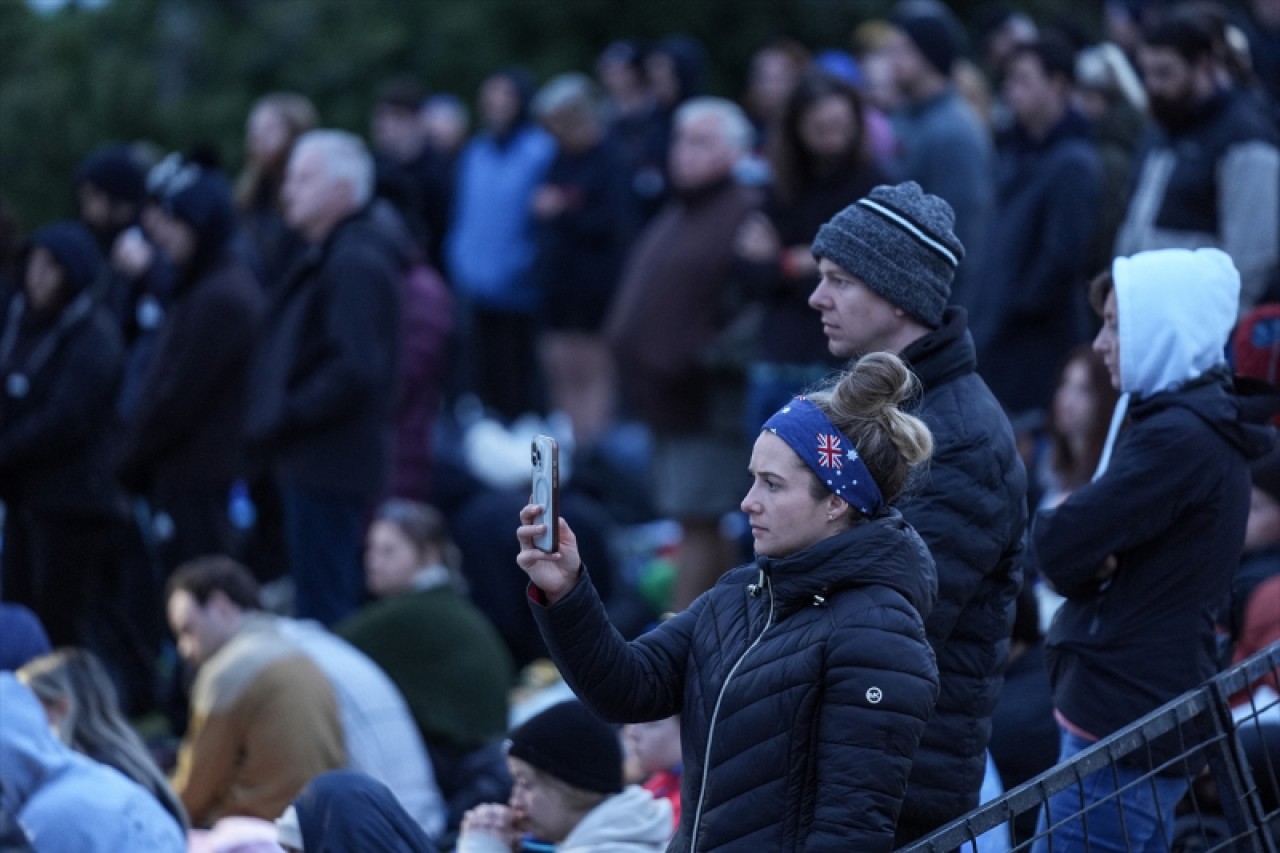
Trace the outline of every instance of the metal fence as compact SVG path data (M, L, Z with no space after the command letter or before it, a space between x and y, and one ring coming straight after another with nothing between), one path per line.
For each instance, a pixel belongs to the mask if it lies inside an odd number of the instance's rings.
M1280 705L1274 694L1262 701L1252 698L1233 714L1230 699L1280 668L1280 643L1276 643L1028 782L1013 789L902 850L915 853L1001 849L1029 852L1037 841L1053 853L1074 853L1102 847L1089 845L1088 820L1100 808L1125 817L1119 797L1136 786L1154 786L1157 775L1182 774L1193 778L1189 789L1175 807L1172 833L1160 829L1148 847L1124 846L1121 850L1166 850L1182 853L1217 851L1276 853L1280 848ZM1145 761L1145 769L1111 796L1067 815L1055 814L1055 822L1045 827L1046 804L1052 795L1075 787L1096 772L1117 777L1117 768L1143 765L1155 738L1176 739L1179 754L1161 764ZM1073 821L1083 821L1084 843L1059 844L1054 831ZM1039 818L1037 836L1018 839L1013 829L1016 817L1033 813Z

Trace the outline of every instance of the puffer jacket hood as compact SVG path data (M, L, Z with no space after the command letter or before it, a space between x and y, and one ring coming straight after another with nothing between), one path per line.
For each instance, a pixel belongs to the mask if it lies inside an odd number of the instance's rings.
M762 571L772 584L780 619L797 609L812 605L814 596L829 597L845 589L874 585L889 587L900 594L926 619L937 599L937 580L932 559L924 542L896 509L890 508L876 518L782 558L757 557L754 573L749 566L736 572L744 582L750 582ZM928 567L925 571L914 570L918 566Z
M1170 249L1146 252L1113 261L1112 271L1116 301L1122 393L1149 396L1194 379L1225 362L1224 350L1237 317L1241 278L1230 257L1216 248L1194 250Z

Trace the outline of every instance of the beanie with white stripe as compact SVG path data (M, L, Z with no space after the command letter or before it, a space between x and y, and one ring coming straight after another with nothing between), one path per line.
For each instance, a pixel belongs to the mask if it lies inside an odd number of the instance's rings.
M853 275L878 295L932 329L940 326L956 270L966 252L954 232L954 212L949 203L937 196L924 193L916 182L907 182L897 185L876 187L869 195L843 210L820 228L811 248L814 257L831 261Z

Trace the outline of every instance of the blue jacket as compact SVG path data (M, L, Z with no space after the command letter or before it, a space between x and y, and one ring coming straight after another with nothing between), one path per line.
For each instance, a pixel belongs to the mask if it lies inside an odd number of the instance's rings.
M181 853L187 849L182 828L151 793L117 771L71 750L57 740L35 695L10 673L0 673L0 766L5 784L0 787L0 812L16 817L34 848L42 853L118 853L125 850L152 853Z
M537 291L530 278L538 249L530 205L532 194L543 178L556 151L551 137L535 126L526 126L501 142L488 134L475 137L464 149L459 160L451 229L447 235L445 250L453 286L462 297L485 308L530 313L537 305Z
M669 850L890 850L912 758L937 695L937 673L919 615L931 608L935 593L932 563L922 541L895 510L782 559L764 558L730 572L682 613L629 644L611 626L586 573L566 596L549 607L534 605L535 615L556 663L576 693L601 716L615 722L653 720L680 713L684 764L681 822Z

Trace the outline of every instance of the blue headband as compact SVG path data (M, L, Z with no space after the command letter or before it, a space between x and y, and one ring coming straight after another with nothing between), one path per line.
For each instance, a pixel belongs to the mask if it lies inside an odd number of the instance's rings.
M852 441L840 432L813 402L804 397L797 397L767 420L763 427L783 440L831 492L855 507L866 517L872 517L884 504L878 487Z

